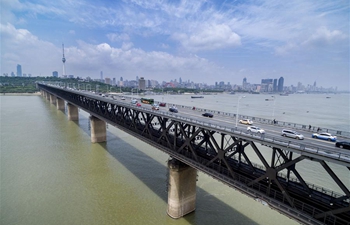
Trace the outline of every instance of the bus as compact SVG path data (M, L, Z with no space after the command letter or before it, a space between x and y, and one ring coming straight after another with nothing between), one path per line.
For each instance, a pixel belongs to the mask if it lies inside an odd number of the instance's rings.
M142 98L141 97L141 102L147 104L154 104L154 99Z

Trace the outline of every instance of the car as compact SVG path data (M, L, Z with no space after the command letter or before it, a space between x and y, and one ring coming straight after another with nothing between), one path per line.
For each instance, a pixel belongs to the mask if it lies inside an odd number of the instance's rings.
M141 104L140 103L136 103L137 108L138 107L141 107Z
M294 139L303 140L304 138L305 137L301 134L295 131L286 129L283 129L281 133L282 136L287 137L296 138Z
M159 106L157 104L153 104L152 106L152 110L159 110Z
M252 125L253 123L254 122L248 119L241 119L243 120L239 120L239 123L248 125Z
M125 97L122 97L121 100L125 100Z
M132 99L131 102L131 104L136 104L138 102L137 99Z
M202 116L212 118L213 116L213 114L206 112L207 113L203 113Z
M350 151L350 142L348 141L338 141L340 142L336 142L335 145L335 146L340 148L349 149Z
M315 138L324 140L331 141L335 142L337 139L337 137L332 135L329 133L314 133L313 135L312 133L312 138Z
M258 127L254 126L251 126L247 127L247 129L248 133L249 132L261 134L263 134L266 132L264 130Z
M161 102L160 104L159 102L159 106L164 107L166 106L166 103Z
M178 111L175 107L171 107L170 106L169 111L174 113L178 113Z

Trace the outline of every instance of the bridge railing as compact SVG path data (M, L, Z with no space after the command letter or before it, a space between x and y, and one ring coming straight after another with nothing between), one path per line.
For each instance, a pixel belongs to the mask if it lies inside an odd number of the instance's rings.
M269 119L262 118L253 116L242 115L238 114L238 119L250 119L250 120L264 124L272 124L276 126L298 130L308 131L313 132L317 132L318 130L336 135L340 137L350 137L350 132L346 131L342 131L334 129L307 125L289 122L283 121L276 121ZM209 112L218 115L227 116L236 119L237 114L220 111L194 107L182 105L177 104L167 103L169 105L173 105L177 107L178 108L189 109L201 112Z
M287 141L281 138L277 138L274 136L267 134L263 134L261 135L250 133L245 129L236 128L228 127L216 124L211 122L210 120L206 121L199 120L182 116L178 114L165 111L153 111L150 109L142 106L143 110L149 111L155 114L162 114L168 117L173 117L179 120L183 120L185 122L190 122L202 125L208 127L226 131L226 132L230 132L235 134L239 134L240 136L255 140L266 145L270 144L274 144L288 148L291 148L299 151L301 155L306 152L314 154L322 155L338 160L343 161L350 162L350 151L347 152L330 148L326 148L322 146L318 146L309 144L306 144L299 142L291 140Z

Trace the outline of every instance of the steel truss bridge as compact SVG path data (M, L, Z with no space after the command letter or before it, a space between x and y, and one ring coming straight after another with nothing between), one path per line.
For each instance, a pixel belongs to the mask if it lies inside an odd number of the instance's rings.
M310 147L273 140L266 137L252 135L244 132L202 121L188 118L167 112L157 111L97 96L93 96L86 93L38 83L39 89L58 97L100 119L136 137L168 154L179 161L199 170L257 200L265 202L274 209L304 224L319 224L350 225L350 189L344 185L344 179L350 179L350 154L333 154L328 151L315 150ZM299 173L297 167L303 161L312 161L321 165L324 170L318 172L323 175L329 175L343 193L342 194L314 185ZM349 171L349 175L342 178L328 165L334 163ZM261 165L254 164L248 152L253 152ZM269 154L266 154L266 146L269 150Z

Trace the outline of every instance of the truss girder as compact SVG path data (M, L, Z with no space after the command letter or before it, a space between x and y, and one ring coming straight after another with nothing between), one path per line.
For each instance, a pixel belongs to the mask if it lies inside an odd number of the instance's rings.
M293 157L292 153L285 147L273 148L271 158L267 158L252 139L244 139L237 137L230 133L218 132L202 125L180 120L175 117L158 113L149 109L141 108L122 103L95 98L47 86L39 86L43 89L75 105L93 115L155 146L172 156L180 158L188 164L234 187L251 196L261 196L277 208L279 204L289 208L288 211L300 213L309 217L309 221L320 221L328 224L345 224L350 225L349 201L350 197L349 191L328 165L322 161L318 161L344 193L340 195L325 193L313 188L311 184L307 183L297 169L298 162L311 159L307 156ZM252 163L247 151L251 151L258 156L259 163L262 167ZM286 177L281 176L281 172L287 170ZM290 179L290 171L294 174L296 178ZM288 215L293 216L293 212Z

